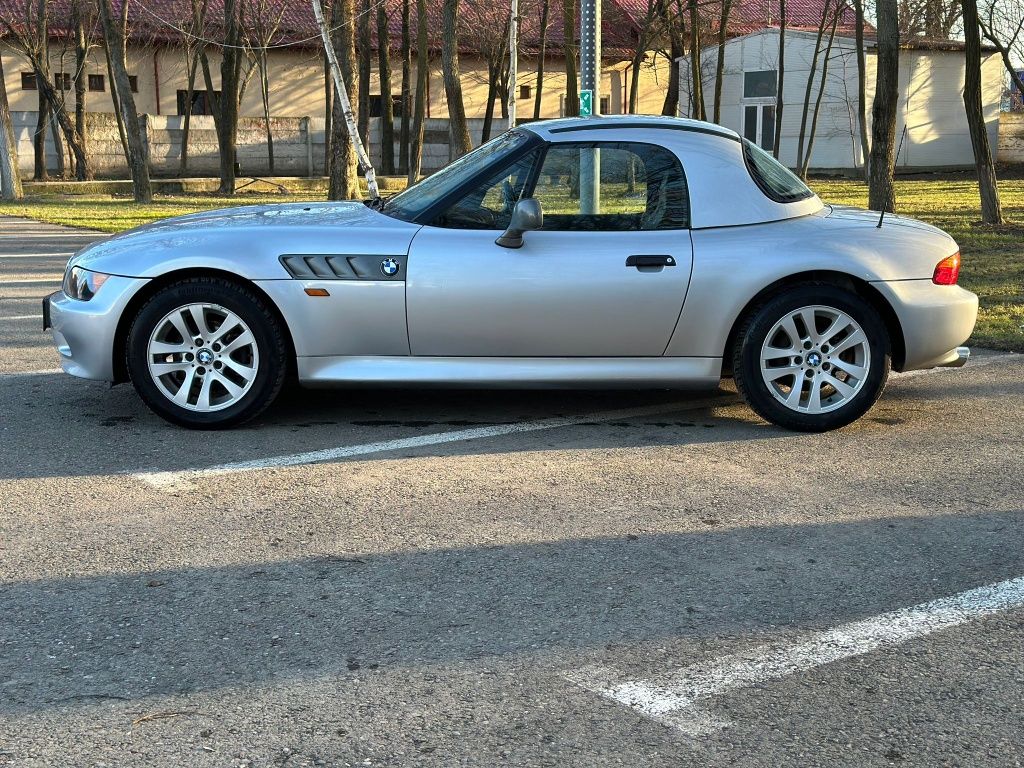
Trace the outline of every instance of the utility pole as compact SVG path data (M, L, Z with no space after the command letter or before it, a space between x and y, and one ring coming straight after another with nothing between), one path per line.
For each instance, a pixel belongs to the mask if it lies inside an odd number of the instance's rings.
M581 47L580 51L581 65L580 115L600 115L601 57L601 0L581 0ZM580 166L580 198L581 212L585 214L596 214L600 212L600 150L595 148L581 149Z
M372 199L378 199L380 196L373 166L361 140L356 120L350 102L327 24L324 17L320 0L311 0L314 15L322 37L328 62L333 78L336 92L359 165L365 176L369 194ZM347 18L343 23L351 23Z
M516 111L518 94L517 89L518 51L519 5L519 0L511 0L511 13L509 29L509 71L507 101L507 110L510 130L516 128Z

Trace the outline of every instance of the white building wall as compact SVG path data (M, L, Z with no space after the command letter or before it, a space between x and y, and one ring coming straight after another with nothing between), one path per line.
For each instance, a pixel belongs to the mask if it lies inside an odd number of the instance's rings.
M972 166L974 162L962 97L964 82L964 55L955 51L903 50L900 57L900 99L897 131L900 135L906 123L908 132L899 163L901 167L931 167ZM857 117L857 74L855 40L836 37L829 59L828 73L809 167L818 169L863 168ZM743 133L745 105L756 103L743 99L744 71L778 70L778 30L765 30L727 42L720 122L726 127ZM803 106L816 42L815 33L788 31L786 38L780 159L790 167L796 167ZM1002 85L1001 62L992 54L983 60L983 97L992 145L996 146ZM712 116L717 45L703 51L703 84L707 115ZM690 115L690 79L689 60L681 61L680 114ZM866 83L869 130L876 72L876 55L869 49L866 61ZM823 50L814 73L810 102L811 113L820 84Z

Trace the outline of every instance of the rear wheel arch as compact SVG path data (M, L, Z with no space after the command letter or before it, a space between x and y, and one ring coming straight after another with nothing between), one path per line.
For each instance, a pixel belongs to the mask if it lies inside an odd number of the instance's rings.
M767 286L750 299L736 318L730 330L723 354L723 374L730 374L736 345L739 341L739 334L747 319L763 304L797 286L812 284L825 284L845 289L863 298L877 311L884 324L890 340L893 370L899 371L903 369L905 358L905 342L901 325L895 310L881 292L865 280L842 272L820 270L797 273L783 278Z
M126 356L128 335L135 318L148 301L160 291L170 285L196 278L218 278L235 284L256 294L275 317L283 333L288 349L289 374L294 376L296 363L295 347L290 328L281 311L271 297L254 282L233 273L221 270L204 268L176 270L151 279L129 301L119 319L114 338L112 354L114 377L114 383L124 383L129 381Z

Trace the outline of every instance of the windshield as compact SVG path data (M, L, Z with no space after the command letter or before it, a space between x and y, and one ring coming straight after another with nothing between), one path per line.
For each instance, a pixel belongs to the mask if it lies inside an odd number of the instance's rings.
M767 197L777 202L785 203L803 200L813 196L813 192L798 177L766 151L748 140L744 140L744 152L748 169L752 177Z
M409 221L413 220L440 200L458 189L467 181L483 169L516 151L530 141L529 135L519 131L511 131L498 136L388 200L382 209L384 213Z

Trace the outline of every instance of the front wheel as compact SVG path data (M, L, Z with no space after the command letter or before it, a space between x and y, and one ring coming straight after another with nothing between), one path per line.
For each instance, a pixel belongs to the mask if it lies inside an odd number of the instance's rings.
M875 309L858 295L832 285L808 285L795 288L771 300L753 312L741 328L734 354L734 374L738 390L753 410L770 422L789 429L812 432L824 431L844 426L859 418L871 408L881 394L890 372L890 342L885 326Z
M279 323L261 298L241 285L218 278L193 278L164 287L142 307L129 330L126 353L129 373L136 390L153 411L172 423L194 429L213 429L229 427L255 417L271 404L282 388L287 369L287 347Z

